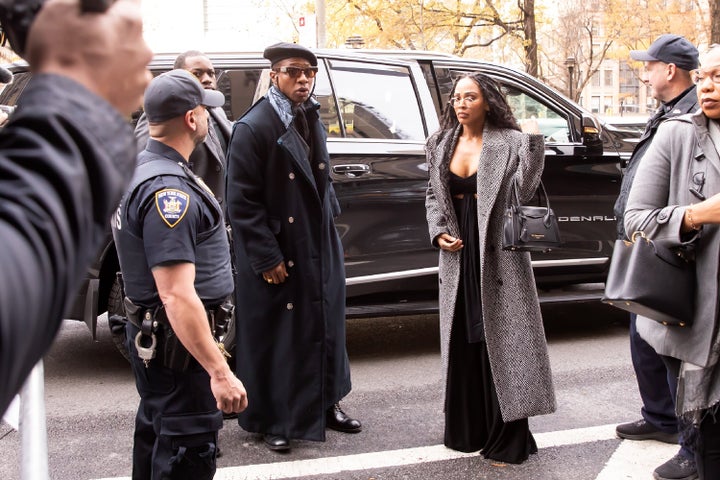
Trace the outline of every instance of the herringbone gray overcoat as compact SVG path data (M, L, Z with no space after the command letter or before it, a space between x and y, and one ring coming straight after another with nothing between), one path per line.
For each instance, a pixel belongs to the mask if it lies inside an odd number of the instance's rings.
M486 124L483 134L483 145L477 172L478 211L482 312L488 354L503 420L507 422L536 415L552 413L555 409L555 399L545 335L529 253L502 250L502 225L513 176L517 178L522 202L531 199L539 183L544 164L544 144L542 135L531 135L508 129L498 129ZM458 223L448 189L449 163L462 127L441 131L430 137L426 145L429 173L426 204L430 238L434 246L437 235L446 233L459 238ZM443 375L447 373L450 334L460 278L461 251L451 252L440 250L439 267L439 293L441 348Z

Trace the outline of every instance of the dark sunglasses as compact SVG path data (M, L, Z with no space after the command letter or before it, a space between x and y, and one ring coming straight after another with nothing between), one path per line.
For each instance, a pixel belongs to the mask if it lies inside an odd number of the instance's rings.
M314 66L302 68L298 67L286 66L282 66L284 67L273 68L273 71L287 74L290 77L296 79L300 77L303 73L309 80L315 77L318 71L318 67Z

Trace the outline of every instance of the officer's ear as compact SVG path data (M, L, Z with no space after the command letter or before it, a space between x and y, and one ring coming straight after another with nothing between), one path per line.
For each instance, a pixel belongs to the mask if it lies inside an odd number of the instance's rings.
M184 119L185 125L193 131L196 131L198 127L198 117L196 113L196 109L188 110L185 114Z

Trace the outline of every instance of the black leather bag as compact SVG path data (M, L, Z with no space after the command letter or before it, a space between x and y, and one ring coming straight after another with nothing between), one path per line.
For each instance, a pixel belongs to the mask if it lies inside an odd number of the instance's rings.
M517 182L514 178L509 204L506 210L504 219L502 248L506 250L540 252L546 252L560 246L561 240L557 219L550 206L549 199L541 180L538 190L541 194L539 199L545 198L545 206L528 206L520 204Z
M632 241L616 240L602 301L616 307L654 320L666 325L682 327L691 325L693 320L696 287L695 262L689 258L692 252L670 249L657 244L647 238L643 231L647 224L659 211L659 208L650 213L639 230L632 234Z

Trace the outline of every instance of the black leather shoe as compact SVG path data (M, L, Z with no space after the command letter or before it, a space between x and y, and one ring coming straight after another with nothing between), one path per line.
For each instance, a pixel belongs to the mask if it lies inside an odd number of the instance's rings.
M269 449L273 451L286 451L290 450L290 446L289 439L281 435L265 434L263 437L264 442Z
M338 431L346 433L359 433L362 429L362 425L358 420L350 418L344 413L339 404L335 404L326 411L326 427Z

